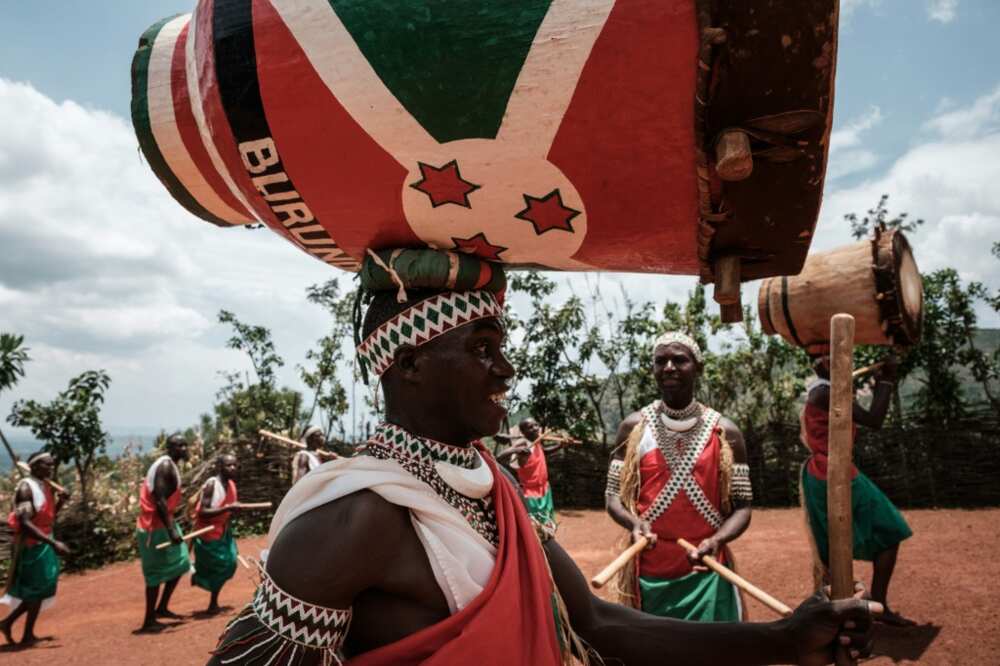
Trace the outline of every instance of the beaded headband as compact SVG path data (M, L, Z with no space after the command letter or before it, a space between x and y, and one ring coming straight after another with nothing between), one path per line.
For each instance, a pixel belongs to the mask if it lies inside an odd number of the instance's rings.
M420 346L445 333L480 319L502 316L503 308L493 293L483 290L442 292L421 301L401 312L372 331L357 348L359 363L380 377L393 363L396 350L403 345Z
M693 338L680 331L669 331L659 336L655 341L653 345L653 350L662 345L668 345L674 343L680 344L689 349L695 359L699 364L703 362L702 353L698 344Z

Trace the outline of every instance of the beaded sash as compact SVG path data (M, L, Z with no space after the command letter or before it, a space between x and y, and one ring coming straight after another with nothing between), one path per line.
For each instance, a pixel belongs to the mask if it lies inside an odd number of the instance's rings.
M472 528L495 547L499 545L495 508L490 494L480 499L470 498L457 491L442 478L435 467L435 462L444 462L469 469L477 459L476 451L471 447L457 447L414 435L396 425L385 423L378 427L364 450L365 453L379 459L390 459L395 461L408 472L428 485L435 494L461 513Z

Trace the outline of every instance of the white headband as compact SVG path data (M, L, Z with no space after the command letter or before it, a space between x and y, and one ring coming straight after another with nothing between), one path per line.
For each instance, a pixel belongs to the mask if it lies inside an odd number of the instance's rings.
M703 362L703 358L700 348L695 340L691 337L680 331L669 331L659 336L653 344L654 352L657 347L676 343L685 347L691 352L695 359L699 364Z

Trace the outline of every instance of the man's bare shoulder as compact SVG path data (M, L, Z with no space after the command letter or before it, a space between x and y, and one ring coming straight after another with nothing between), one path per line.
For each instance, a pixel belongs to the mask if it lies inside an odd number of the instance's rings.
M310 603L333 608L347 608L358 593L377 584L385 571L389 570L403 540L414 537L408 510L385 500L373 491L362 490L315 508L296 518L282 529L269 550L267 572L281 589L289 594Z
M639 410L630 414L620 423L616 438L616 444L619 445L623 444L628 438L634 429L642 421L642 414Z

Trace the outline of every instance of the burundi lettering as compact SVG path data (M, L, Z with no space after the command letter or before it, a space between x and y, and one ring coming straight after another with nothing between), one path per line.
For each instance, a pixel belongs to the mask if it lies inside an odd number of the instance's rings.
M252 184L278 220L289 232L293 241L301 248L331 265L350 270L357 270L358 266L355 260L341 250L318 221L299 194L282 166L277 148L271 136L260 139L242 142L238 146L242 163L250 176Z

